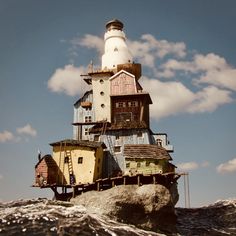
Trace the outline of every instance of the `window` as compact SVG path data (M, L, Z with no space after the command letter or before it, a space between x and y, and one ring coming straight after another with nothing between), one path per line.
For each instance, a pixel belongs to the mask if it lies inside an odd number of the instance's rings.
M119 140L120 136L119 138L119 135L116 135L115 138L117 140Z
M121 108L126 107L126 106L125 102L117 102L116 104L116 108Z
M85 128L84 131L84 135L89 135L89 128Z
M142 132L138 132L137 135L137 137L143 137L143 133Z
M99 141L100 135L94 135L94 141Z
M104 92L102 90L100 93L101 96L104 96Z
M128 101L128 106L131 107L138 107L138 101L130 101L129 103Z
M101 107L104 108L105 106L105 104L101 104Z
M85 110L87 111L91 111L93 109L90 107L86 107Z
M64 163L69 163L69 157L67 155L64 160Z
M130 168L130 163L126 163L126 168Z
M146 161L146 166L150 166L150 161Z
M155 160L155 165L158 165L159 161L158 163L158 160Z
M78 157L78 164L82 164L83 162L83 157Z
M85 116L85 123L93 122L92 121L92 117L90 116Z
M102 84L104 83L104 80L101 79L99 82Z
M121 152L121 146L115 146L114 148L114 152Z
M138 169L140 166L141 168L141 163L139 161L137 164Z
M161 139L157 139L156 142L157 142L157 146L162 146L162 140Z

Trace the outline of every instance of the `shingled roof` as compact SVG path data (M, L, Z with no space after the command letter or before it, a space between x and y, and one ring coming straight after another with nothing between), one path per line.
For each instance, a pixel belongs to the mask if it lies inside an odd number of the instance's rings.
M44 160L45 160L47 166L53 168L57 168L57 165L55 161L50 154L46 154L48 155L44 155L38 162L35 166L36 169L38 165Z
M62 145L65 146L63 145L70 146L79 146L95 148L95 149L100 147L105 148L106 148L106 146L103 142L87 141L81 140L81 141L70 139L67 139L59 141L52 143L49 144L52 146L58 146Z
M124 145L124 155L125 159L162 159L173 160L167 151L167 150L160 146L155 145L145 144L132 145L126 144L128 145Z

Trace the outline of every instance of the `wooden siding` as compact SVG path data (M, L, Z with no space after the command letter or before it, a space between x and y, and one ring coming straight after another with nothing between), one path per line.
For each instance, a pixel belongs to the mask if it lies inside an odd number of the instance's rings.
M114 96L113 98L112 96L111 107L112 123L117 123L127 121L135 121L140 122L144 121L149 127L149 106L146 102L146 101L145 97L141 96L123 96L125 97L119 96ZM141 113L141 108L143 105L143 113ZM123 106L119 105L123 102Z
M136 84L136 82L134 76L131 76L131 75L124 72L119 73L115 77L111 79L111 95L120 95L129 94L133 94L137 93Z
M48 184L55 184L57 183L58 169L58 168L55 162L52 158L53 157L46 157L41 159L35 169L35 183L40 186Z

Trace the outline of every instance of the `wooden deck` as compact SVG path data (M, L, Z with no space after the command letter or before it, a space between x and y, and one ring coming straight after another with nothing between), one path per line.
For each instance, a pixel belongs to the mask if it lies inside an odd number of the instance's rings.
M51 185L47 185L39 186L33 185L33 187L47 188L51 188L55 194L55 199L60 200L68 200L71 198L81 194L81 193L89 191L97 191L106 190L116 186L123 185L137 185L139 186L147 184L159 184L164 186L168 188L170 188L172 184L176 182L180 176L180 174L174 173L166 173L164 174L154 174L146 175L140 174L132 176L125 175L109 178L99 179L92 183L72 185L59 185L55 184ZM62 188L62 192L60 194L57 190L57 188ZM72 192L68 192L67 189L72 189Z

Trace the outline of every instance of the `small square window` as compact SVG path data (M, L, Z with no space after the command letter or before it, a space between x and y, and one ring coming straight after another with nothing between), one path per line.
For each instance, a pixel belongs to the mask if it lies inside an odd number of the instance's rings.
M94 141L99 141L100 135L94 135Z
M121 146L115 146L114 148L114 152L121 152Z
M83 157L78 157L78 164L82 164L83 162Z
M139 161L137 164L138 169L140 166L141 168L141 163Z
M85 123L93 122L92 121L92 117L90 116L85 116Z
M143 137L143 133L142 132L138 132L137 135L137 137Z
M130 167L130 163L126 163L126 168L129 168Z
M89 135L89 128L85 128L84 130L84 134L87 135Z

